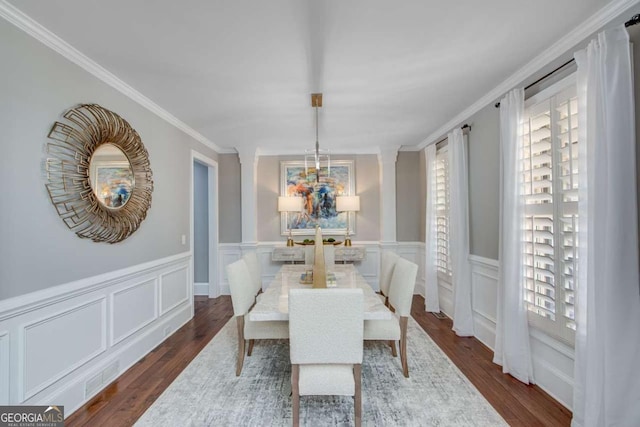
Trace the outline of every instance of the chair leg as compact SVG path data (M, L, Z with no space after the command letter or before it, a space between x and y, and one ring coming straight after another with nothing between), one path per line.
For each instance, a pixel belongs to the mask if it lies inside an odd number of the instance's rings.
M400 317L401 340L400 341L400 353L404 376L408 378L409 377L409 373L407 359L407 331L408 317Z
M240 376L242 370L243 364L245 347L244 330L244 316L237 316L238 340L238 350L236 372L236 376Z
M361 388L361 364L355 364L354 367L355 392L354 397L355 421L355 427L361 427L362 413Z
M292 364L292 375L291 379L292 387L292 409L293 427L299 427L299 408L300 404L299 387L299 368L300 368L298 364Z
M254 344L255 339L250 339L249 342L247 354L249 356L251 356Z
M391 348L393 357L397 357L397 352L396 348L395 341L392 340L388 342L388 343Z

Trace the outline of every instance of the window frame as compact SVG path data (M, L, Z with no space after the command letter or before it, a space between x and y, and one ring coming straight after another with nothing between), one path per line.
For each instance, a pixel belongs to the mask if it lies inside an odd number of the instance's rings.
M553 251L554 273L554 308L555 320L544 317L528 309L529 302L524 298L529 325L573 347L575 343L575 331L566 326L563 311L565 296L565 288L562 276L563 261L562 246L563 235L561 218L568 210L573 211L577 217L577 202L566 202L563 197L562 180L557 151L561 148L557 140L558 136L556 127L559 121L557 108L558 104L554 98L570 90L572 86L577 90L577 79L576 72L573 73L525 100L525 108L523 116L523 134L526 120L531 117L531 109L546 101L550 104L550 113L554 116L550 119L551 129L551 177L552 205L551 210L553 217ZM523 200L523 227L524 227L527 215L548 215L549 208L543 204L535 205L526 205ZM523 272L527 267L525 260L526 254L524 245L528 242L523 237ZM574 270L574 293L577 282L575 268ZM526 296L528 290L523 282L523 291ZM574 240L574 250L577 251L578 247ZM525 198L523 181L523 199ZM524 275L523 280L527 280Z

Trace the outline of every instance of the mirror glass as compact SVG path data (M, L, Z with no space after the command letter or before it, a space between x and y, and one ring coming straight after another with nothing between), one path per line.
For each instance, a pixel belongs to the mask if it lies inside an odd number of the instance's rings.
M122 150L114 144L106 143L99 146L91 157L90 166L91 182L92 188L99 202L108 209L119 209L125 206L129 199L134 187L134 177L131 165L128 159Z

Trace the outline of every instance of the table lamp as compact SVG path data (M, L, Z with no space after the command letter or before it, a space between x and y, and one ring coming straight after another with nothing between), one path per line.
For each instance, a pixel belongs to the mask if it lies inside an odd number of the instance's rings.
M341 212L347 212L347 227L346 236L344 244L346 246L351 246L352 244L350 237L350 218L349 216L350 212L356 212L360 210L360 200L359 196L336 196L336 211Z
M294 246L294 244L291 233L291 229L289 224L288 213L291 212L298 212L302 211L303 201L302 197L292 196L293 197L283 196L278 196L278 212L285 212L286 224L288 232L288 237L286 246Z

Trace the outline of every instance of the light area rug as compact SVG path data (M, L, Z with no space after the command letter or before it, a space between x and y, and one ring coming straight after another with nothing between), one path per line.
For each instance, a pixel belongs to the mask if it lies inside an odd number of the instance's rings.
M237 344L236 320L232 318L142 416L135 426L288 426L292 424L289 350L288 341L256 341L252 356L245 358L244 367L240 377L235 376ZM362 370L363 426L500 426L507 425L502 418L414 320L410 317L408 327L408 358L410 379L403 376L399 357L392 357L389 346L381 342L365 342ZM342 396L301 396L300 421L302 426L342 426L353 425L354 411L353 398Z

